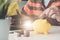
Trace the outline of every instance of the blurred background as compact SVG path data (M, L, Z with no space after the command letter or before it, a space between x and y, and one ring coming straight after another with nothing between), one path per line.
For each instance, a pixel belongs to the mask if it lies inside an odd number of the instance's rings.
M33 31L30 32L30 35L29 32L27 31L27 33L24 33L29 35L29 37L24 37L24 35L22 35L21 38L19 34L20 34L20 31L19 28L16 26L16 24L11 24L11 21L14 20L15 23L17 19L17 17L14 18L14 19L11 20L11 18L10 17L7 17L7 18L3 19L2 20L0 19L0 25L1 27L0 27L0 40L60 40L60 26L52 26L51 30L49 31L50 32L48 35L43 35L43 34L40 34L40 35L34 35ZM20 8L20 11L27 2L28 0L11 0L9 2L17 2ZM45 0L45 6L47 6L48 5L48 3L50 0ZM7 2L7 0L4 1ZM7 34L9 34L7 35ZM12 23L13 23L13 22ZM22 31L21 31L22 32ZM23 33L22 33L23 34ZM6 37L7 36L7 37Z

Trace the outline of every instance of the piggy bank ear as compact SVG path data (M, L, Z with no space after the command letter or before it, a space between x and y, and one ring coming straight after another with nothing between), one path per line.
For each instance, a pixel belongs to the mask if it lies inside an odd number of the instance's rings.
M44 19L44 22L47 22L47 19Z

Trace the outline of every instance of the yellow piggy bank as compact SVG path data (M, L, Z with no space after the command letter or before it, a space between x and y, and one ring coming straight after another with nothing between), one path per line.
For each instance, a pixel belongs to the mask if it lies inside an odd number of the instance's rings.
M46 19L38 19L34 21L32 25L33 29L35 34L44 33L44 34L48 34L49 29L50 31L51 25Z

